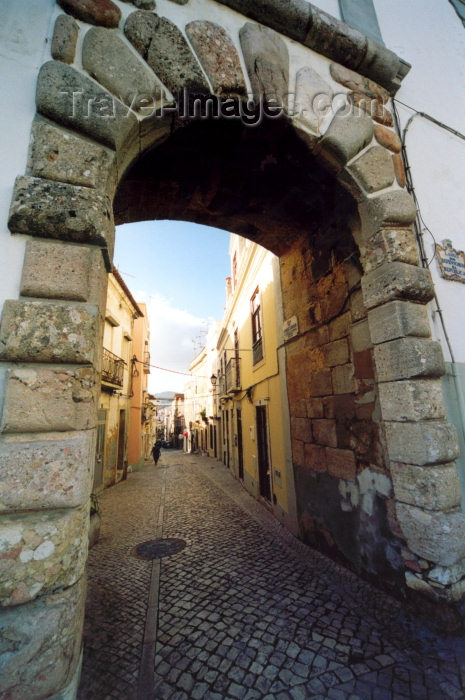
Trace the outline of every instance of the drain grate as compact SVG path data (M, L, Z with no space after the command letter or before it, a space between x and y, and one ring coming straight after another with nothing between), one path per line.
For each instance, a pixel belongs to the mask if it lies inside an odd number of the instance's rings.
M177 538L159 538L161 539L152 540L144 542L138 545L135 550L136 556L143 559L150 560L158 559L175 554L181 551L186 547L186 543L184 540Z

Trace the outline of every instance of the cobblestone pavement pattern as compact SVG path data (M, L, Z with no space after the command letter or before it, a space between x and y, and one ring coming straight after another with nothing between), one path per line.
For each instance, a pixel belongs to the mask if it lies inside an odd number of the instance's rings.
M102 497L103 523L101 541L90 551L88 608L85 629L85 651L79 699L137 698L137 683L152 563L134 558L133 547L154 536L163 477L165 481L163 536L183 538L188 545L181 553L162 559L159 592L159 612L153 699L199 700L286 699L380 700L465 698L465 641L463 637L439 637L405 613L402 605L315 551L302 546L293 546L287 533L233 480L221 462L173 451L164 451L158 469L147 463L141 471L130 475L128 481L105 491Z

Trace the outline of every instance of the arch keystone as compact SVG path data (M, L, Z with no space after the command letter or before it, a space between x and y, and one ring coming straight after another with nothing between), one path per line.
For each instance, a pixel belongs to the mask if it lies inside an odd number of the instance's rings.
M289 88L289 56L286 44L276 32L266 27L250 23L246 23L239 32L242 50L253 92L254 99L257 103L262 95L267 102L277 104L286 105Z

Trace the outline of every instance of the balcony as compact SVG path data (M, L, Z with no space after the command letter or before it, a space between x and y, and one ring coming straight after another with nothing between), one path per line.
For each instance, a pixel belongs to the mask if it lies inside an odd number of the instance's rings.
M241 390L240 371L240 362L239 358L231 358L228 362L226 366L226 393L231 393L236 392Z
M102 365L102 371L101 375L102 381L122 387L123 386L124 372L124 360L105 348L103 348Z
M263 345L262 338L259 338L253 345L252 347L253 365L257 364L259 362L263 359Z

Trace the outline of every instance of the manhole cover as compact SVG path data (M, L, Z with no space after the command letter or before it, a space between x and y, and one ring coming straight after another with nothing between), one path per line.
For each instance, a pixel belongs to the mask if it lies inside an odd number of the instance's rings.
M177 538L162 538L160 539L143 542L136 547L136 556L143 559L152 560L161 558L172 555L181 551L186 547L186 543L184 540Z

